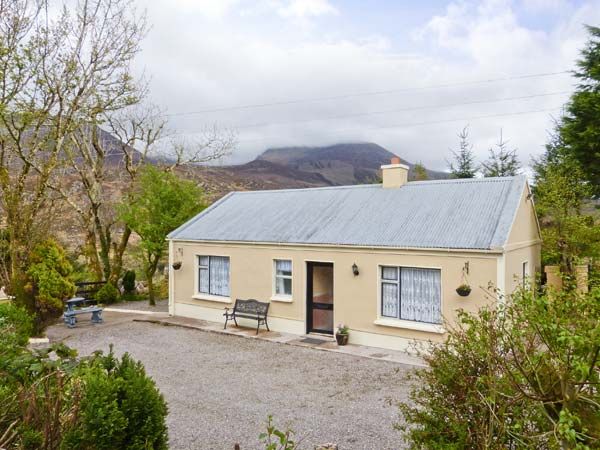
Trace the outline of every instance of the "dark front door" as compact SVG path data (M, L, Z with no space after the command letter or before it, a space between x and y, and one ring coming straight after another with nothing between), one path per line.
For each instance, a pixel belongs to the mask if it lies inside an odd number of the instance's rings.
M315 332L329 334L333 334L334 325L333 320L333 263L313 262L307 262L307 332Z

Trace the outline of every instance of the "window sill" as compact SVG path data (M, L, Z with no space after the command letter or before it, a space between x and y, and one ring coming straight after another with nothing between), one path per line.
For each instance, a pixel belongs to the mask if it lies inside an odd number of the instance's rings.
M381 318L374 321L374 324L378 325L383 326L406 329L428 332L440 334L443 334L447 331L440 325L417 322L405 320L391 319Z
M287 296L275 295L270 298L271 301L287 303L291 303L293 302L293 298L291 296Z
M192 296L193 299L200 300L211 301L215 302L231 304L232 302L230 297L226 297L218 296L207 294L197 294Z

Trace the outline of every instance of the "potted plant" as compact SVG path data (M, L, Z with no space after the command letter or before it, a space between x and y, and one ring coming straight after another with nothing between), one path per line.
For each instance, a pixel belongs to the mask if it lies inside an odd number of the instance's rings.
M173 263L172 266L174 270L178 270L182 267L182 263L181 261L177 261Z
M341 346L345 345L348 343L349 333L349 329L347 325L343 324L339 324L337 328L335 336L336 336L337 344Z
M468 296L471 292L471 288L468 284L464 283L463 282L456 290L457 294L463 297L464 297Z

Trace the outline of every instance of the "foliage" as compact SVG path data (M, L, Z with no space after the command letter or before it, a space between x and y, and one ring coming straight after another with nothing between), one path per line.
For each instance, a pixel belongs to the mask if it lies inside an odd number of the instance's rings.
M33 334L33 321L31 317L24 308L15 305L11 303L0 304L0 333L2 345L23 346L27 345L29 337Z
M565 151L560 135L555 135L547 148L545 155L534 163L535 184L534 188L536 208L540 222L543 242L542 247L542 263L547 264L560 264L566 270L572 272L573 266L581 257L600 256L600 225L596 217L584 213L582 209L584 203L592 194L592 187L585 180L583 170L578 162Z
M111 448L136 449L167 449L167 431L165 421L167 410L164 400L151 379L147 376L141 363L133 361L126 353L119 361L112 352L105 356L100 351L88 358L78 359L75 351L61 344L55 344L48 348L40 350L31 350L20 344L6 345L6 334L0 333L0 420L0 444L2 448L43 449L107 449Z
M297 449L297 444L292 438L294 432L288 428L285 432L277 429L273 423L273 416L269 414L267 424L267 432L259 434L259 439L265 446L265 450L293 450Z
M111 350L107 356L98 353L90 360L80 365L76 373L84 387L83 393L79 407L80 420L65 438L63 444L64 448L91 449L167 449L167 431L165 420L167 413L166 403L153 382L146 374L142 364L133 360L127 353L118 361Z
M415 181L419 181L428 180L429 178L427 171L424 165L420 162L419 162L414 165L413 169L414 173L414 179Z
M448 163L451 174L453 178L474 178L477 171L477 166L475 162L475 156L473 152L473 146L469 141L469 136L468 127L465 127L459 134L459 151L450 150L453 156L453 161Z
M24 306L35 318L35 333L40 332L47 324L51 320L57 317L62 313L64 300L72 296L77 289L72 281L72 267L62 247L55 240L48 239L35 246L28 258L30 264L23 277L13 281L13 285L16 303Z
M118 301L120 296L119 290L112 284L110 282L107 283L98 290L95 295L95 300L100 304L110 304L114 303Z
M127 270L124 275L122 279L122 284L124 292L125 293L129 294L135 292L136 287L135 286L136 275L135 271L131 270Z
M338 324L336 333L339 334L349 334L349 327L346 325L342 323Z
M155 292L153 281L158 265L166 250L166 237L168 233L178 227L203 209L202 192L193 182L181 179L176 175L170 172L164 172L152 166L146 166L140 176L136 191L128 202L121 205L120 210L122 220L140 236L146 280L148 284L150 304L155 304Z
M496 146L496 151L492 148L489 149L489 158L481 164L484 177L501 177L514 176L518 174L521 168L521 165L518 159L516 149L510 150L507 147L508 142L503 140L502 131L500 133L500 138Z
M596 194L600 194L600 57L600 27L587 26L590 38L586 46L581 52L581 57L577 62L578 70L575 71L575 76L579 79L579 83L566 108L566 113L562 119L559 130L565 150L568 154L578 161L585 178L589 181Z
M518 289L506 303L499 301L496 308L482 308L476 315L460 311L456 325L449 328L447 342L433 345L430 353L424 356L429 367L415 372L409 401L400 403L401 416L406 422L399 425L412 449L528 449L597 448L600 444L600 393L596 387L600 381L600 290L596 289L588 294L579 294L573 291L537 295L528 287Z

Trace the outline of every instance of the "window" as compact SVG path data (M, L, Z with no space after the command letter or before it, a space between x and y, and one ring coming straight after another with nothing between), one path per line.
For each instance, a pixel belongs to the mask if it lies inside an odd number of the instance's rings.
M421 322L433 323L437 324L441 322L441 274L439 269L430 269L381 266L381 316L386 317Z
M292 260L274 260L275 274L275 295L283 297L292 297Z
M218 296L229 297L229 268L230 264L229 257L213 256L198 256L198 289L199 293L214 295Z
M529 277L529 266L528 261L526 261L522 263L522 280L525 285L526 282Z

